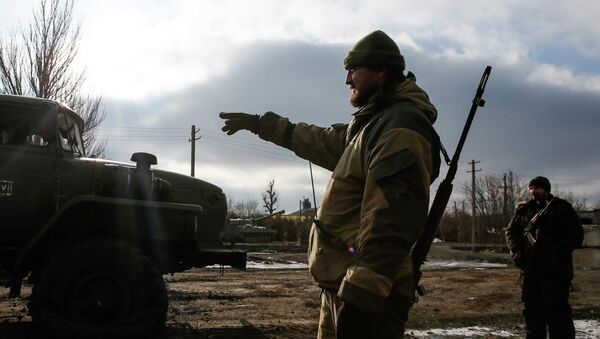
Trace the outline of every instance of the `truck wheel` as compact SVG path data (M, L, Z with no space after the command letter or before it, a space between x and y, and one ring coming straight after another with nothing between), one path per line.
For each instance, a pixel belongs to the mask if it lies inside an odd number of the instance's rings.
M127 338L145 336L156 331L166 320L168 301L166 288L162 276L147 257L135 246L124 241L108 238L93 238L66 247L53 256L42 269L34 284L29 305L29 311L34 321L59 338Z

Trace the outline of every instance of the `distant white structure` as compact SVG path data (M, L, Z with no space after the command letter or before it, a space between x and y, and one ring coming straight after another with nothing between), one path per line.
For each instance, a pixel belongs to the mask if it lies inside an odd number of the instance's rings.
M596 225L600 224L600 209L593 209L595 210L581 211L577 213L580 219L583 224L596 224Z
M597 225L584 225L584 239L582 245L582 247L599 247L600 249L600 225L596 224Z
M593 209L595 210L583 211L579 211L578 214L580 220L584 226L584 239L581 247L600 247L600 209Z

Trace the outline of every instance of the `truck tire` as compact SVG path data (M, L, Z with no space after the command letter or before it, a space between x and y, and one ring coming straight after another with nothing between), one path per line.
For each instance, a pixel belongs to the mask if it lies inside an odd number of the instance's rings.
M103 237L98 237L78 242L64 248L51 257L35 280L29 305L29 311L34 321L44 329L58 338L121 338L146 337L164 325L166 319L168 303L167 291L162 276L147 257L135 246L125 241Z

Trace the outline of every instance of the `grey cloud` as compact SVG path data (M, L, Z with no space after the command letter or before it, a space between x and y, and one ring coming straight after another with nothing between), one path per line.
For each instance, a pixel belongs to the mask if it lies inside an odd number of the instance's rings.
M338 122L347 122L353 110L347 101L348 92L344 83L345 73L340 63L349 45L316 45L298 42L248 44L240 52L240 60L228 73L217 79L143 102L120 102L108 100L109 116L105 125L141 126L157 118L152 127L188 129L194 122L205 139L199 141L197 161L222 167L224 172L234 168L260 171L271 166L286 165L306 169L306 161L296 159L291 152L272 146L245 132L228 137L220 131L223 122L218 117L219 111L241 111L257 113L271 110L289 117L294 122L303 121L325 126ZM460 172L456 186L463 186L460 182L466 180L466 162L472 159L480 160L497 173L512 170L526 178L538 174L560 178L563 188L592 180L600 168L597 148L599 139L596 127L600 125L600 98L596 93L574 91L556 86L533 84L524 80L531 65L499 66L493 68L485 96L488 105L479 111L463 152ZM447 149L453 151L462 128L483 68L494 60L455 61L435 58L404 48L409 69L415 72L418 84L427 91L440 112L436 127ZM182 140L174 144L158 143L145 145L161 159L163 155L186 162L189 158L189 145L184 131ZM127 160L138 140L124 144L109 143L110 157ZM310 192L291 192L280 192L288 209L297 205L298 194L309 196ZM597 189L587 197L591 201L600 201L600 182ZM259 196L259 192L248 192L248 196ZM243 189L235 188L236 194L242 194ZM215 183L227 187L228 183ZM287 178L275 178L283 182ZM265 175L264 183L270 178Z

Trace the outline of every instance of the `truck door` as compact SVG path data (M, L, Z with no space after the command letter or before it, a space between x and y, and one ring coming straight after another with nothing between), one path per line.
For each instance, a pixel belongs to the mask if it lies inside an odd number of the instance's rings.
M46 141L37 131L39 119L43 115L40 110L47 109L47 105L26 106L22 104L15 105L1 101L0 106L0 246L18 246L26 243L48 219L54 212L52 192L53 178L56 159L56 143Z

